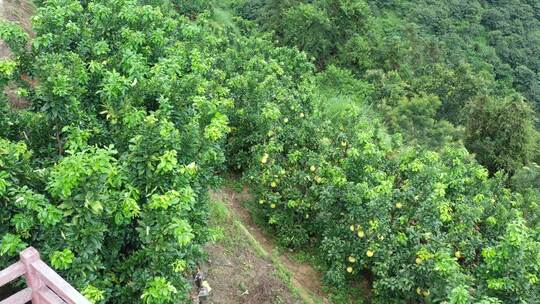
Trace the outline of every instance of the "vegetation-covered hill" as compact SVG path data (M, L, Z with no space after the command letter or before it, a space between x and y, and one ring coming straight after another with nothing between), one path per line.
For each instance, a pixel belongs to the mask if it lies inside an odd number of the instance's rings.
M295 46L311 55L320 69L333 65L350 69L358 78L376 86L369 97L370 103L379 108L392 131L404 133L409 141L425 143L432 148L443 142L462 140L470 151L477 154L479 161L493 172L502 169L512 172L533 160L538 161L538 136L534 129L536 121L534 109L539 110L540 83L538 54L540 43L539 7L537 1L429 1L339 1L327 0L305 1L267 1L249 0L238 9L246 18L255 19L264 30L272 31L280 44Z
M191 276L203 255L203 246L215 233L208 229L208 188L219 183L218 173L229 171L242 174L254 193L258 214L284 247L311 252L325 272L324 279L333 288L336 302L352 302L349 293L360 279L371 282L371 303L535 303L540 301L540 229L538 149L537 112L539 8L535 1L374 1L352 0L277 1L97 0L38 0L32 39L17 25L1 23L0 36L11 48L12 58L0 61L0 88L13 90L30 102L25 109L14 109L5 93L0 99L0 266L6 265L29 243L38 248L53 266L95 303L187 303Z

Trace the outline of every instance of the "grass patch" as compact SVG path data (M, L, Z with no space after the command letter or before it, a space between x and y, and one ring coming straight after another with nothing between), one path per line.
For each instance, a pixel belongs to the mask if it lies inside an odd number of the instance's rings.
M210 211L209 230L212 235L211 240L214 242L220 242L227 248L237 248L235 247L246 248L251 244L245 239L243 230L235 223L237 222L225 204L213 200L210 204Z
M237 192L242 192L244 188L244 185L240 176L238 176L231 174L226 174L223 178L223 184L222 182L223 187L229 188L232 189Z

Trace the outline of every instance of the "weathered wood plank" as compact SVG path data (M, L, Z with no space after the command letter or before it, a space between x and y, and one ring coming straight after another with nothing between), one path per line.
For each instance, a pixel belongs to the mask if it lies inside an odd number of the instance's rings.
M25 269L24 265L20 262L18 262L1 271L0 272L0 286L7 284L12 281L25 274Z
M29 247L20 253L20 261L1 271L0 272L0 287L22 276L26 277L27 288L0 302L0 304L24 304L30 301L34 304L90 304L90 302L68 283L63 279L52 269L41 260L39 252L34 247Z
M32 304L42 304L39 297L37 295L36 291L43 287L44 283L36 272L31 266L35 262L40 261L40 255L38 251L33 247L29 247L20 253L20 261L24 264L25 268L25 275L27 286L33 290L32 297Z
M43 304L66 304L66 302L65 302L52 291L47 287L43 287L37 292L40 299Z
M29 287L20 291L6 299L0 302L0 304L24 304L32 300L32 291Z
M37 260L31 265L33 269L51 290L63 299L66 303L71 304L90 304L90 302L68 283L63 279L53 270L41 260Z

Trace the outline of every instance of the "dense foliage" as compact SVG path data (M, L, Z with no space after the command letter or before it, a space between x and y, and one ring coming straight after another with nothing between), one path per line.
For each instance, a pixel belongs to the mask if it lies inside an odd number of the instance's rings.
M345 287L347 281L360 279L368 272L372 279L376 303L402 303L406 301L507 303L534 302L539 300L538 283L539 227L522 219L522 213L538 214L537 204L505 189L503 174L490 179L486 169L477 164L464 148L446 146L441 152L417 151L404 145L399 137L391 137L365 116L366 108L342 108L299 112L289 108L281 109L279 117L260 116L261 124L267 126L268 138L256 146L247 176L256 194L262 215L285 246L293 247L314 246L327 267L326 280L335 286ZM331 83L334 89L339 90L339 84ZM519 264L532 266L522 269Z
M19 27L2 22L0 34L12 50L12 58L0 61L0 86L29 101L27 109L13 109L6 93L0 99L0 266L8 264L25 245L36 246L56 269L95 303L175 303L188 301L189 279L203 253L201 246L213 236L207 228L207 188L218 183L217 173L226 170L242 173L253 191L256 210L283 247L311 250L321 262L326 283L342 291L367 278L372 287L373 303L535 303L540 301L540 226L538 153L537 110L538 65L533 55L538 48L538 7L534 1L365 1L361 0L263 1L43 0L33 20L36 37L31 40ZM510 12L516 7L522 14L514 20Z
M424 144L432 148L443 147L437 143L467 139L467 146L472 152L480 154L479 146L485 144L480 140L473 141L462 130L469 120L478 118L473 114L463 110L469 104L477 101L514 99L517 92L524 96L529 107L540 111L538 98L540 85L538 53L540 42L538 35L540 25L537 2L524 0L504 1L432 1L428 0L410 1L348 1L326 0L304 1L300 0L280 1L249 0L237 10L246 17L255 19L263 29L272 31L280 44L294 46L314 57L314 61L321 69L333 64L349 69L359 78L370 82L377 88L369 98L371 103L380 109L394 131L402 132L408 142ZM539 159L537 132L532 128L513 149L513 153L532 155L525 159L508 154L501 160L501 156L492 154L478 159L494 173L501 169L516 170L534 158ZM493 124L488 132L497 133L500 138L494 149L504 149L504 142L512 140L501 125ZM525 124L535 124L534 115L526 115L521 117ZM527 143L535 140L536 149Z
M220 142L229 129L227 117L223 113L231 104L227 91L212 79L220 71L210 68L214 62L208 51L220 40L165 6L143 6L135 1L84 1L59 0L45 2L34 18L35 37L30 51L24 48L25 33L3 24L3 36L18 56L3 63L3 87L9 82L19 84L19 92L32 102L26 110L9 112L4 116L0 149L0 205L1 265L6 265L25 245L35 246L71 282L94 302L132 303L141 296L144 303L174 303L185 301L191 285L188 279L209 235L206 226L207 187L215 183L215 173L224 159ZM2 108L9 107L4 96Z
M372 281L375 301L381 303L413 301L463 303L531 303L539 300L539 243L537 192L531 184L538 168L530 162L537 156L538 134L535 129L534 98L515 82L512 70L501 78L504 59L487 58L481 49L470 54L466 49L479 37L463 32L475 25L458 23L458 17L449 17L448 36L427 28L435 22L422 23L413 12L423 5L406 1L392 5L354 1L249 1L238 9L245 17L255 19L262 28L273 31L280 44L294 46L312 56L316 67L324 71L288 94L306 96L295 101L290 98L270 107L251 102L245 112L257 111L257 124L251 137L262 139L251 149L252 157L245 175L254 190L261 214L283 245L294 248L311 247L320 256L327 270L325 279L335 286L343 286L368 274ZM448 2L441 9L455 10L459 2ZM525 187L517 194L506 188L518 185ZM518 171L513 183L508 183L504 172L511 175ZM488 170L477 164L462 142ZM525 48L533 49L538 45L531 41ZM434 9L438 1L425 6ZM306 108L304 98L312 99ZM485 49L495 46L479 45Z

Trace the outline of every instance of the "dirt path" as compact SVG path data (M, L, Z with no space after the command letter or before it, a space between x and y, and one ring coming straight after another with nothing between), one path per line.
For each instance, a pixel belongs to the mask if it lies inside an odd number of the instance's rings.
M210 215L209 228L215 233L214 242L210 242L205 248L208 258L201 268L212 289L210 296L203 304L235 304L239 303L276 304L302 304L301 298L291 289L285 273L282 268L277 267L272 259L264 250L229 207L218 199L214 199L210 204Z
M246 188L240 193L228 187L224 187L218 192L212 193L213 199L223 202L245 226L248 231L256 240L267 254L274 257L281 264L291 273L291 283L302 299L303 303L330 303L326 298L322 289L321 274L308 264L299 262L290 258L287 254L279 254L272 239L261 230L253 221L248 211L242 205L250 196Z

